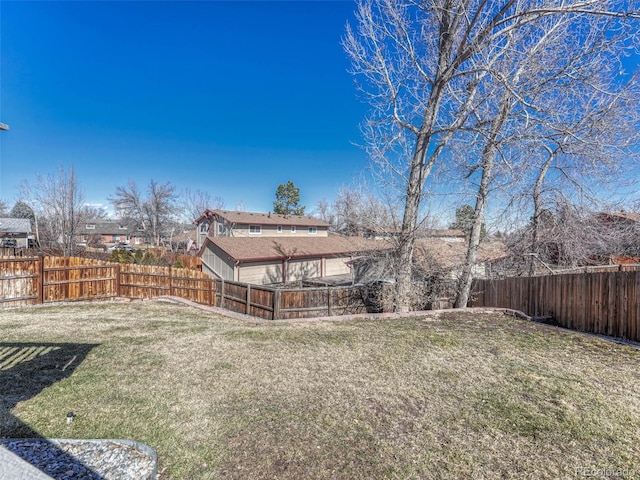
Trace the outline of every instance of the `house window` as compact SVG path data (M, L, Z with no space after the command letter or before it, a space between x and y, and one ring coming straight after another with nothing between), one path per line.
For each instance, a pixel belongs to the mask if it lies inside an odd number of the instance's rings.
M252 234L261 234L261 225L250 225L249 228L249 233Z
M207 233L209 229L209 224L208 222L204 222L200 224L200 233Z
M308 227L308 233L313 235L317 234L317 227Z
M96 226L95 224L86 224L86 229L88 229L95 230Z
M225 232L225 228L224 224L220 223L218 223L217 226L217 231L218 235L223 235Z
M127 226L125 225L119 225L118 229L119 228L121 230L126 230L127 228Z
M280 226L277 226L277 233L282 233L283 229L282 231L282 226L278 225Z
M296 233L296 226L291 226L291 233Z

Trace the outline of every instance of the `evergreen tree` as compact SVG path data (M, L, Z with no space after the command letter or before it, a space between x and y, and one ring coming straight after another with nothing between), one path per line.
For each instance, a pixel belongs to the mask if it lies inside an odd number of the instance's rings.
M274 208L274 213L285 215L304 215L305 206L299 206L300 198L299 188L290 180L285 184L280 184L277 189L275 195L275 201L273 202Z
M28 219L33 222L35 218L34 210L25 202L19 199L14 205L9 214L10 218L19 218Z
M473 225L475 210L471 205L466 204L456 209L456 220L451 224L449 228L463 231L467 237L469 236ZM481 232L480 237L482 241L486 238L486 229L484 221L481 226Z

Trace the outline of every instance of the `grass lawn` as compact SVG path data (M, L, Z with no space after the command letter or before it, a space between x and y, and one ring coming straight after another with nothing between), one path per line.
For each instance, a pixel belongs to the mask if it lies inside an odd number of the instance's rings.
M264 478L299 479L581 478L581 474L606 474L608 478L640 478L640 354L638 350L492 313L448 313L423 318L296 323L247 323L179 305L146 302L69 305L0 311L0 386L0 436L21 437L30 429L48 438L127 438L147 443L158 451L162 479ZM64 419L69 410L77 415L69 426ZM20 359L8 352L26 351Z

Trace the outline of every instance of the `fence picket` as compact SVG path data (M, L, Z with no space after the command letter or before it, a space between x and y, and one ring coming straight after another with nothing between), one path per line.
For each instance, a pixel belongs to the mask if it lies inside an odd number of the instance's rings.
M561 327L622 338L640 342L640 271L637 267L626 266L622 268L608 269L603 268L593 272L542 276L509 278L498 280L475 280L471 306L509 308L522 311L531 316L552 316Z

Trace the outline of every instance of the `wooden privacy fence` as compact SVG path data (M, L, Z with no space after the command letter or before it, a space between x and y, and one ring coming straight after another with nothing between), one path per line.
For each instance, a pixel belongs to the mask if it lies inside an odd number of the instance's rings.
M366 292L360 286L282 289L230 281L215 280L216 305L229 310L265 319L284 319L342 315L367 312Z
M0 306L22 306L43 303L110 300L118 297L139 298L153 298L166 295L175 296L201 304L220 307L233 311L265 319L281 319L341 315L367 311L366 292L360 287L303 288L290 290L214 279L198 270L131 264L121 264L86 258L38 256L34 257L0 257Z
M552 317L560 327L621 338L640 342L640 271L609 271L604 272L508 278L500 280L478 280L474 282L471 305L475 307L503 307L522 311L528 315L536 317Z

